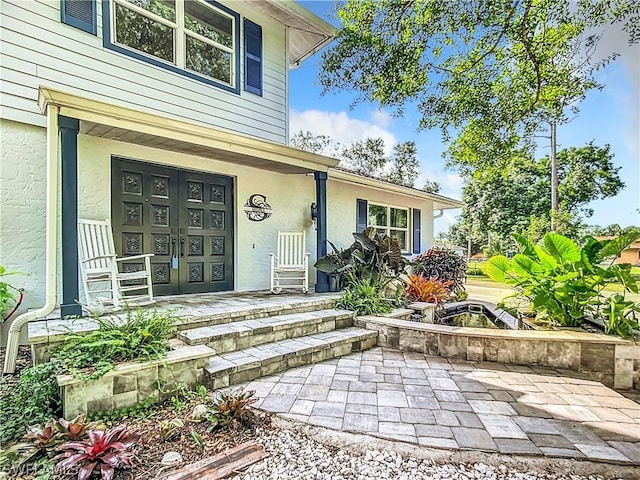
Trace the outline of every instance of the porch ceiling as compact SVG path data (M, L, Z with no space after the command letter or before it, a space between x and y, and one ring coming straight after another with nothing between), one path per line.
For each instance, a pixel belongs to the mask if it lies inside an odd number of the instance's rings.
M59 107L61 115L80 120L80 131L84 134L181 153L287 174L300 174L326 170L338 164L339 160L303 151L284 145L165 117L118 106L40 86L39 103L41 110L45 112L48 105L55 105Z

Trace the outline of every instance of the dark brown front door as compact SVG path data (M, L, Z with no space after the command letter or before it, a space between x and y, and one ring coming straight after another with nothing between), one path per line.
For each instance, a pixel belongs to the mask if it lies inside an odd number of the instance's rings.
M221 291L233 289L233 182L230 177L186 171L116 158L112 160L112 219L116 249L119 256L128 256L152 252L152 276L155 294L159 295ZM123 262L125 271L141 268L140 262Z

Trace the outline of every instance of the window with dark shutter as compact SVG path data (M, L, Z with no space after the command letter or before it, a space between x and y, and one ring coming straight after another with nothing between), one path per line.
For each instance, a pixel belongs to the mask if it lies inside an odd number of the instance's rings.
M258 95L262 95L262 27L246 19L244 21L244 54L245 78L244 82L245 90Z
M96 5L95 0L61 0L61 21L64 23L89 33L96 35L97 31Z

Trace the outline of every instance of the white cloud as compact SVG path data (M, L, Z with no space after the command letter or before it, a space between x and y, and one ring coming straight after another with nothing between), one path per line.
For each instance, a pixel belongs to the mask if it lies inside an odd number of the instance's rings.
M440 232L445 233L449 231L450 226L454 224L456 220L456 215L450 212L452 211L445 211L442 217L440 217L434 220L434 236L437 236Z
M396 138L392 133L380 126L373 123L349 117L346 112L332 112L316 110L306 110L301 112L291 109L290 114L290 131L292 135L300 131L308 131L315 135L327 135L335 142L345 145L349 145L355 142L363 140L368 137L381 138L385 141L385 150L387 154L391 153L392 148L397 142ZM330 152L322 152L327 154Z
M388 113L382 110L378 109L371 114L371 120L374 124L379 126L385 128L389 126L392 120L392 116Z
M432 171L423 169L416 182L416 187L421 188L424 184L426 180L436 181L441 187L440 194L456 198L461 198L464 181L462 177L457 173L442 171Z

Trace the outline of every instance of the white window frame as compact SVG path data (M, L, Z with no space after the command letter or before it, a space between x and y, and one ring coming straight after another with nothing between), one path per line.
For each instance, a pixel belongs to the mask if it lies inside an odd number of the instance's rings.
M184 0L175 0L175 22L168 20L125 0L103 0L110 1L110 9L111 43L120 47L144 56L156 61L172 65L185 71L232 88L236 87L236 78L237 48L239 40L236 34L238 30L237 19L232 15L203 0L188 0L198 2L219 14L230 19L232 23L232 47L227 47L197 33L185 28L185 17ZM117 42L116 27L116 16L115 7L116 3L154 21L173 29L174 58L172 62L152 55L124 44ZM229 82L186 68L186 39L187 35L230 54L230 78Z
M388 236L391 236L391 230L398 231L405 231L406 235L406 248L402 250L402 253L410 253L412 250L412 234L411 236L412 229L411 208L409 207L387 204L377 202L367 201L367 225L376 229L377 230L385 229ZM387 211L387 226L377 225L373 225L369 223L371 205L378 207L384 207ZM398 210L403 210L407 212L407 228L394 227L390 226L391 216L390 212L392 208Z

